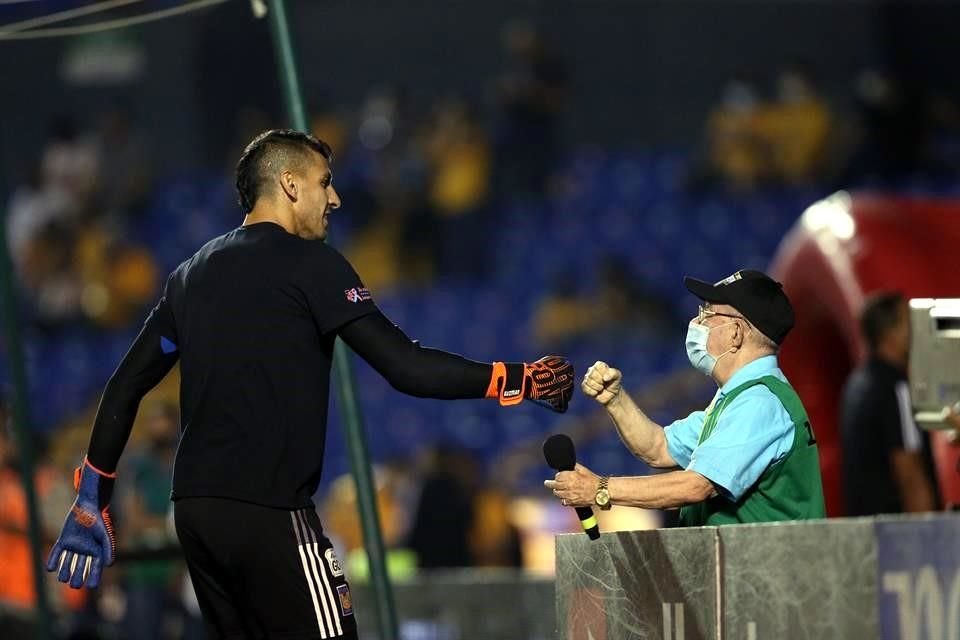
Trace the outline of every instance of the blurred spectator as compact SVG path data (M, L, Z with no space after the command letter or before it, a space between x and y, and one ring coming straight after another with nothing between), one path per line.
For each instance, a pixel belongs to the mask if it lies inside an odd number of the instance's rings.
M471 550L470 539L476 519L475 506L478 472L477 463L467 452L439 447L434 453L424 477L419 499L410 533L408 546L416 555L419 568L427 569L475 566L475 559Z
M99 162L96 142L94 137L81 131L71 116L59 116L51 123L49 139L42 158L42 169L44 183L66 192L77 210L85 214L93 202L93 198L99 185Z
M345 154L347 150L348 138L347 124L339 114L329 107L323 107L315 110L311 116L310 123L310 130L314 135L328 144L333 152L334 157L339 157Z
M133 116L127 108L118 105L108 110L102 115L99 130L96 137L96 146L98 158L98 173L100 181L99 198L102 210L109 216L119 220L140 212L146 203L151 184L150 154L141 132L134 127Z
M671 331L677 318L673 312L671 303L663 296L649 289L641 278L632 273L631 267L627 261L617 256L606 256L600 264L600 283L598 289L598 307L605 320L605 328L610 328L661 336L665 331Z
M474 212L484 204L489 191L490 169L490 149L487 137L468 105L460 100L443 101L436 109L431 129L427 135L426 152L430 170L429 199L434 208L441 217L456 217Z
M523 568L522 542L519 529L512 521L510 510L510 494L489 486L478 490L475 501L475 522L470 534L470 551L477 567L504 567Z
M32 244L40 233L51 224L68 220L74 208L66 190L44 181L42 169L38 162L28 168L24 182L14 191L7 209L6 227L8 244L15 269L21 281L30 279L28 256Z
M76 269L74 240L75 234L73 228L62 223L56 222L45 226L28 246L24 260L22 278L31 300L37 325L49 329L80 321L83 283Z
M563 273L555 280L553 288L540 304L533 318L534 335L538 343L547 347L562 347L567 340L598 331L623 331L658 336L671 331L675 317L670 304L665 298L647 289L639 278L632 274L628 262L616 256L606 256L599 266L599 283L588 296L577 291L580 275L572 272Z
M776 81L776 100L762 109L758 124L759 132L769 150L774 180L790 184L807 183L823 175L826 150L831 130L831 114L824 100L817 91L811 78L801 66L795 65L786 68L780 72Z
M28 519L26 499L21 479L13 434L8 433L9 421L5 405L0 405L0 498L0 546L3 550L4 579L0 581L0 604L26 611L33 607L36 599L31 564L29 540L27 535Z
M142 247L122 242L99 226L92 224L79 229L59 223L50 223L38 233L25 249L22 266L21 279L34 312L34 319L38 326L51 329L88 320L99 326L111 328L126 328L154 298L159 277L158 269L152 255Z
M495 98L498 113L495 128L495 179L499 192L537 195L543 193L559 158L560 149L559 130L559 119L567 100L568 80L565 65L547 46L539 32L530 24L517 20L505 26L502 33L502 42L507 61L507 68L496 81Z
M111 247L106 260L106 285L110 295L112 306L107 308L113 313L99 321L102 326L125 327L140 317L140 312L145 306L154 302L159 280L159 272L153 258L145 248L117 243Z
M489 248L484 234L486 227L483 212L490 188L491 154L489 141L467 104L461 101L451 100L441 103L436 109L431 127L426 135L425 152L428 165L428 200L435 227L429 232L434 238L433 260L443 275L482 276L486 268L484 254Z
M589 332L596 324L590 300L582 298L578 290L579 280L575 272L565 271L555 277L546 295L536 309L532 322L535 340L540 345L547 347L561 346L568 339Z
M343 201L350 207L348 197L358 198L359 222L364 223L370 211L374 212L365 228L359 230L347 254L354 260L362 262L369 267L365 272L365 281L369 287L383 290L398 281L421 282L429 280L433 271L435 225L427 198L427 167L422 134L418 131L406 90L402 87L389 87L371 92L361 109L356 134L357 140L346 157L349 190L343 195Z
M860 136L845 179L850 182L862 177L874 178L886 181L922 168L925 163L925 150L927 142L927 125L922 97L893 74L883 70L870 68L860 73L856 80L854 89L859 121Z
M347 113L353 113L352 109L345 113L341 112L327 96L317 96L313 101L317 106L311 110L311 133L331 146L333 154L333 168L338 191L343 201L349 203L349 215L344 217L337 226L338 240L351 235L355 230L367 228L377 212L372 161L373 155L360 145L353 135L359 127ZM261 127L259 132L270 127Z
M364 150L371 154L374 167L375 190L383 204L399 200L404 203L423 193L425 174L424 158L416 137L417 124L407 90L401 86L390 86L372 91L367 97L361 109L357 132L357 141Z
M928 435L918 428L914 420L907 378L910 344L910 318L906 299L900 293L884 292L872 296L865 304L859 320L868 351L867 361L852 373L843 390L840 417L843 459L842 470L846 513L852 516L891 513L933 511L940 505Z
M322 505L320 514L325 525L325 532L339 552L343 551L344 557L349 557L358 552L363 553L363 536L360 522L357 516L358 508L354 479L350 474L346 474L336 478L331 484L329 491ZM407 515L403 510L408 506L402 496L406 484L402 474L398 474L398 467L392 466L385 469L377 467L374 471L374 478L377 508L380 518L384 543L388 548L396 546L407 525L406 521Z
M807 183L823 175L832 122L830 110L816 89L813 80L800 65L791 65L777 75L773 100L762 99L756 86L744 78L734 78L724 88L720 104L709 115L707 127L708 166L696 180L708 184L716 180L736 190L746 190L765 183L788 184Z
M108 328L123 328L139 318L144 307L154 302L159 279L158 267L150 253L144 248L124 242L117 236L98 226L90 225L79 232L75 240L75 270L82 279L82 305L85 316L97 326Z
M434 269L434 255L435 229L427 195L428 170L420 123L416 120L407 90L403 87L390 87L374 93L366 100L358 132L358 139L364 150L372 154L373 168L373 191L378 211L371 227L378 228L374 233L387 240L386 252L394 253L397 259L394 279L419 282L430 280Z
M117 223L144 205L150 184L148 154L140 136L132 129L128 113L118 108L105 113L99 135L82 134L71 118L56 118L40 164L31 168L23 185L16 189L10 203L10 214L6 223L14 265L38 326L50 330L90 319L104 327L125 327L155 295L158 274L152 256L143 248L116 242L119 229L108 231L108 223Z
M28 523L28 508L16 442L11 431L11 417L4 399L0 397L0 547L3 551L2 576L0 583L0 632L5 628L5 611L29 612L36 604ZM40 510L41 544L50 545L62 522L62 512L69 504L63 505L61 497L68 494L61 486L57 474L48 466L42 447L36 446L33 453L35 461L34 480L38 506ZM65 604L73 609L83 604L86 595L53 582L56 586L53 600L54 605L65 599ZM69 502L73 500L73 493L69 492Z
M734 78L724 86L719 104L711 110L707 122L707 167L702 170L703 175L697 177L695 181L709 183L718 180L736 189L750 189L768 177L770 150L759 129L761 105L759 91L754 84L743 78Z
M175 539L167 525L170 497L171 472L178 436L179 415L175 404L163 403L150 408L145 417L145 441L133 451L122 473L126 480L121 488L124 492L120 503L123 523L119 530L123 537L122 546L128 549L162 549L175 544ZM176 561L168 559L134 561L126 569L125 589L127 597L125 623L129 637L158 639L162 637L164 612L174 607L179 595L181 567Z

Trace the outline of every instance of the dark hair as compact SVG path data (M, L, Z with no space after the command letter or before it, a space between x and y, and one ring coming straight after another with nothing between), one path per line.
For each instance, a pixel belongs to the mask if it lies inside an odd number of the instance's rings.
M884 337L890 330L896 326L899 320L899 310L905 299L901 293L894 291L884 291L871 295L865 302L860 318L861 329L870 352L876 351Z
M252 211L265 186L271 179L271 167L275 170L280 163L289 163L293 166L300 166L306 159L309 151L316 152L329 161L332 159L332 151L329 145L312 135L291 129L272 129L264 132L255 137L245 148L236 167L236 185L240 207L245 215Z

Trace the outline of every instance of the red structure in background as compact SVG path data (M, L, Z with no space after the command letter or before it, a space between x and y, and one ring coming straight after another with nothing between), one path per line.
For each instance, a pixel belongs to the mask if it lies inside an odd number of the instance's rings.
M841 447L838 429L838 407L843 384L853 367L866 355L860 338L857 319L864 297L879 289L899 290L909 298L960 298L960 201L859 194L851 196L841 192L809 207L782 243L772 267L772 274L782 282L797 312L797 325L782 349L780 363L805 404L817 434L828 516L844 515L841 482ZM949 445L943 432L933 433L933 446L942 493L946 501L960 505L960 475L957 470L960 448Z

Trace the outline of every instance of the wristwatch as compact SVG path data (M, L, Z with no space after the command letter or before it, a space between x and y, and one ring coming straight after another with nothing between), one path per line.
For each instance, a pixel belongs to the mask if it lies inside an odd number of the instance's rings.
M599 482L598 488L595 497L595 504L602 510L609 510L612 505L608 488L609 476L601 476Z

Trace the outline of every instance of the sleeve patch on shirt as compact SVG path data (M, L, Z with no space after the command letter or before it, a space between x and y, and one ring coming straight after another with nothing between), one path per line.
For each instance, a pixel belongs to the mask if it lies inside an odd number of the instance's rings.
M369 290L363 287L353 287L355 288L346 289L344 293L346 298L349 302L355 303L372 300L372 296Z
M164 354L169 354L177 351L178 347L174 342L165 337L161 336L160 343L161 349Z

